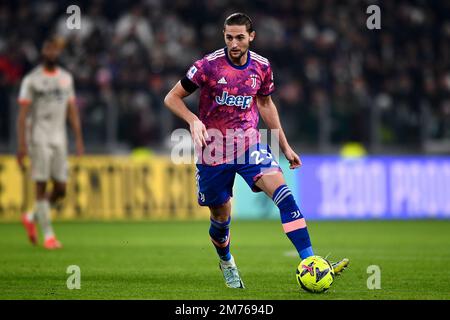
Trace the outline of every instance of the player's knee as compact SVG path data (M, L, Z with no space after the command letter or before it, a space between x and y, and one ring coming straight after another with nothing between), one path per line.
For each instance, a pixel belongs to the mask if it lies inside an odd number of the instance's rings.
M66 188L64 187L59 187L55 189L55 200L61 200L65 198L66 194Z
M212 219L219 222L226 222L230 217L231 211L231 207L229 199L228 201L224 203L219 205L209 206L210 211Z
M36 185L36 199L38 200L42 200L46 198L47 197L46 190L46 182L37 182Z

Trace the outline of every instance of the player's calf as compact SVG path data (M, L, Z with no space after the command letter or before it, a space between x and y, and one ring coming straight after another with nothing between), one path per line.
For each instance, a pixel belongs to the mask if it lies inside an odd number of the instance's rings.
M310 239L305 220L297 205L290 189L285 184L278 187L273 194L272 199L279 209L283 228L287 236L295 246L302 260L310 256L314 255L312 248Z
M221 260L226 261L231 260L230 249L230 236L229 238L230 230L229 230L231 218L230 216L226 222L220 222L215 220L211 218L210 221L210 227L209 232L211 240Z
M37 221L38 221L44 236L44 243L48 242L47 241L47 240L55 238L55 236L51 221L50 204L48 200L47 199L43 199L41 200L37 200L36 202L35 209ZM54 241L52 240L49 242L51 243Z
M225 280L225 284L230 288L244 288L244 285L240 276L236 265L232 256L230 252L230 223L231 217L228 217L227 221L221 222L211 218L210 221L211 222L209 232L211 240L218 254L220 259L219 264L220 269L222 272Z
M53 206L57 204L65 198L66 194L66 189L65 184L55 183L54 187L51 193L48 198L51 205Z

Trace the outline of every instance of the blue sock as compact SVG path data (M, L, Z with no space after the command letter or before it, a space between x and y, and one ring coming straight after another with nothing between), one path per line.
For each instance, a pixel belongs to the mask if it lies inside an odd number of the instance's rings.
M291 241L293 243L299 254L301 259L304 259L314 254L311 243L305 220L299 209L291 192L287 185L282 185L275 190L272 199L278 207L280 211L281 221L285 232L287 236Z
M231 259L230 248L229 228L231 217L225 222L220 222L216 221L211 218L210 221L211 222L209 232L212 242L215 247L218 254L221 260L228 261Z

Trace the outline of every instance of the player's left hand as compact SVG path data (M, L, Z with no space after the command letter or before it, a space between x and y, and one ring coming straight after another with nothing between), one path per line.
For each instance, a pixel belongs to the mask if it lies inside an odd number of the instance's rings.
M299 167L303 164L302 163L298 155L290 148L284 152L286 158L289 162L290 164L289 168L292 169L294 169Z

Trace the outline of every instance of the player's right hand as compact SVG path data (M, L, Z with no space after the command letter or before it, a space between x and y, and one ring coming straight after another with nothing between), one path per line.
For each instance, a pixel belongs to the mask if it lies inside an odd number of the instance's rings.
M25 169L25 158L27 154L26 149L26 147L21 147L17 152L17 161L20 168L23 172Z
M285 156L288 161L290 165L289 168L291 169L295 169L301 166L302 164L302 163L299 156L298 155L294 150L289 147L284 153L285 153Z
M200 120L196 120L190 123L190 130L192 138L196 146L200 147L200 148L207 145L206 141L209 137L205 126Z

